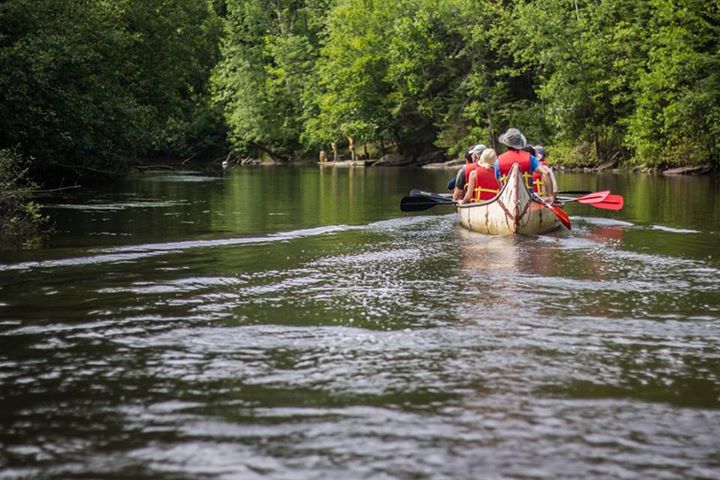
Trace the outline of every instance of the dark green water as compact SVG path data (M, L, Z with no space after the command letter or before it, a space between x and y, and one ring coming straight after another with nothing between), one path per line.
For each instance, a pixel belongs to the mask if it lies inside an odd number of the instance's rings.
M720 478L720 187L718 178L666 178L626 175L558 174L560 189L612 190L625 196L626 209L616 213L577 204L568 206L574 229L540 237L489 237L463 230L447 206L412 215L399 212L399 199L413 187L441 191L453 172L389 169L247 168L222 173L145 174L91 193L52 199L46 207L58 230L43 250L0 253L0 479L343 479L618 478L667 479Z

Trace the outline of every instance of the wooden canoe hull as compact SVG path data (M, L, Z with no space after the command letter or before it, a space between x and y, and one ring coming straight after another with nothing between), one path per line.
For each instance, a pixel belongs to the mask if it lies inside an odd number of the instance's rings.
M512 235L517 234L534 235L546 233L557 229L561 224L551 209L531 197L530 193L525 186L524 180L520 172L519 167L516 163L511 170L507 181L498 195L494 198L484 202L461 205L457 207L460 222L464 227L476 232L495 235Z

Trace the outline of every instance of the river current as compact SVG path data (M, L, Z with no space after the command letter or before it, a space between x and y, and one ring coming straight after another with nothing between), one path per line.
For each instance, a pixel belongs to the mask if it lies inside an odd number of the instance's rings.
M625 197L625 208L618 213L577 204L567 206L574 228L532 237L492 237L463 230L450 206L410 214L399 212L399 200L413 188L442 191L453 172L425 170L255 167L221 172L157 172L134 176L122 182L46 199L44 210L56 228L42 249L0 253L0 479L578 479L720 479L720 181L717 177L669 178L624 174L557 174L560 190L610 190Z

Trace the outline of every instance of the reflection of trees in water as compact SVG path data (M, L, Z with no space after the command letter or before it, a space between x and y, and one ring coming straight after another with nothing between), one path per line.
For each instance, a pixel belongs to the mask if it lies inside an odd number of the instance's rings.
M664 176L629 173L603 173L590 176L583 173L560 172L557 177L562 190L590 190L595 191L610 190L625 197L625 207L619 212L604 211L581 206L569 208L571 216L576 212L597 217L606 217L620 219L630 219L635 222L644 223L660 223L667 226L688 227L720 224L720 195L716 194L720 189L720 176L713 175L701 176Z

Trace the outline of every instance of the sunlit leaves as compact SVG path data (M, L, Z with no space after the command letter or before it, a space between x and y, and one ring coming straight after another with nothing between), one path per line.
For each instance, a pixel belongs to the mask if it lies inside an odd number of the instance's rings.
M307 2L256 0L228 0L227 5L226 36L223 47L223 59L213 75L214 99L223 109L233 145L239 150L246 150L252 147L259 149L276 158L293 158L302 153L301 136L314 84L315 64L318 55L323 16L329 2L316 0Z
M717 140L720 133L720 36L720 7L717 3L692 0L677 2L666 0L651 0L654 16L651 23L650 49L647 68L640 75L637 84L637 109L629 121L628 143L636 149L636 163L667 165L680 162L700 163L717 161L720 151Z

